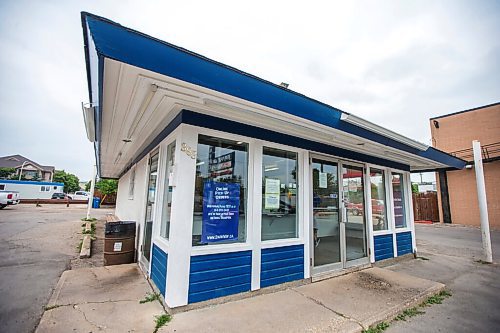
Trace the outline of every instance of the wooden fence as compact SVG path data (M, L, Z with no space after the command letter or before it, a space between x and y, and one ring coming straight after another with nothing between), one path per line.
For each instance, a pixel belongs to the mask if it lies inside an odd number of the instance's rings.
M413 202L413 206L414 216L415 221L426 221L439 222L438 201L436 192L427 192L425 193L413 193L412 198Z

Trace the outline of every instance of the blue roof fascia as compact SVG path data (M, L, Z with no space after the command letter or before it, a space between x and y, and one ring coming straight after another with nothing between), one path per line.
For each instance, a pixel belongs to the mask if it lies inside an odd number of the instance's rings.
M426 152L356 125L341 120L341 110L234 68L202 56L195 53L128 28L122 26L105 18L82 12L82 21L87 22L100 60L104 57L142 68L239 98L259 104L336 129L400 150L455 167L462 165L462 161L448 154L428 148ZM100 65L100 77L103 69ZM100 88L100 99L103 93ZM83 30L87 29L85 22Z
M46 182L19 180L8 180L0 179L0 183L9 184L13 184L32 185L40 185L59 186L64 186L64 184L63 183L55 182Z

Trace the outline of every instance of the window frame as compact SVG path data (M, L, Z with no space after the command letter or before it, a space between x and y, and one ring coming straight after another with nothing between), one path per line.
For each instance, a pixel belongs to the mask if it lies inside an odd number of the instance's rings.
M159 217L158 226L158 234L154 237L168 243L170 236L170 231L172 222L170 213L170 224L169 231L166 237L161 235L161 231L163 220L163 212L165 200L165 190L169 187L173 187L172 194L172 205L173 199L173 191L175 188L175 180L173 186L169 182L169 174L167 169L172 168L173 176L174 178L177 171L177 164L176 160L178 157L178 146L177 137L175 136L166 142L161 144L160 151L159 170L158 168L159 175L159 184L157 185L160 192L158 195L159 197L158 202L160 203L157 212ZM173 144L175 145L174 150L174 162L172 166L169 165L169 147Z
M223 243L219 244L215 243L201 246L191 246L191 254L194 256L208 254L226 253L250 250L252 250L255 245L256 240L253 238L255 219L255 209L252 209L255 205L254 176L255 178L255 156L258 140L248 137L221 131L197 127L195 127L196 139L197 144L199 135L210 136L228 140L244 142L248 144L248 156L247 179L247 200L245 209L246 219L245 233L246 237L245 242ZM195 220L191 219L191 224L193 224ZM196 159L194 159L192 163L196 163ZM195 189L193 186L193 196ZM194 202L194 197L192 199Z
M389 201L391 197L388 190L388 180L387 182L389 172L387 167L383 167L372 165L367 164L367 185L369 184L370 187L369 192L369 202L366 203L369 209L369 217L367 213L367 215L370 219L371 228L374 235L383 235L392 232L392 214L394 214L390 212L391 207L391 203ZM371 169L375 169L383 173L384 189L385 209L386 217L387 229L379 230L374 230L373 225L373 219L371 187Z

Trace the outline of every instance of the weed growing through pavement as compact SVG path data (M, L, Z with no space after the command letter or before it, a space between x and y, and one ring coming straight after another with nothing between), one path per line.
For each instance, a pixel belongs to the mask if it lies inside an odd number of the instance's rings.
M372 326L367 329L362 331L364 333L380 333L384 331L389 327L389 323L385 322L381 322L375 326Z
M97 220L97 218L87 218L89 219L85 218L82 218L81 221L89 222L93 222Z
M417 306L409 309L405 310L396 316L391 322L398 321L406 321L406 319L412 317L425 313L426 312L420 309L426 307L436 304L442 304L443 300L453 295L447 290L443 290L435 295L429 297L423 302ZM384 331L389 327L390 323L385 322L381 322L375 326L372 326L367 329L362 331L364 333L380 333Z
M44 309L46 311L54 309L59 307L62 305L53 305L51 306L45 306Z
M81 241L79 243L76 247L78 253L82 251L81 250L83 245L83 240L79 240Z
M148 292L144 299L139 301L140 304L143 304L148 302L152 302L156 300L159 300L159 294L157 293L150 293Z
M443 300L451 296L452 295L449 291L445 290L443 290L437 294L430 297L422 303L421 302L420 307L424 307L429 306L433 304L442 304Z
M414 308L407 309L405 310L397 316L395 317L394 321L406 321L407 318L410 318L415 316L421 314L425 313L425 311L421 311L418 307L412 307Z
M166 324L171 321L172 318L171 315L167 314L163 314L159 316L155 316L155 320L156 324L155 329L153 333L157 333L158 329L165 325Z

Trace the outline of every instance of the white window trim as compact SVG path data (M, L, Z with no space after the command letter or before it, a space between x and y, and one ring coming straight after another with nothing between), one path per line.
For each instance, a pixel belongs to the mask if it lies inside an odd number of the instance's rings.
M255 152L255 144L257 140L247 137L216 130L209 129L188 125L190 127L194 128L198 140L199 135L210 136L235 141L241 141L248 144L248 155L247 178L247 189L246 216L245 235L246 237L244 242L238 242L222 244L209 244L197 246L192 246L191 253L193 255L214 254L219 253L243 251L252 249L251 245L253 241L252 237L253 223L255 223L252 210L250 205L254 196L254 190L252 186L254 182L253 176L254 172L249 169L253 169Z
M178 139L180 131L176 129L160 142L160 144L150 151L153 152L158 148L159 152L157 186L157 191L155 199L155 218L153 226L154 226L152 234L152 247L154 243L167 254L170 246L169 239L165 238L160 235L161 229L161 220L163 212L163 204L166 175L167 155L168 146L173 142L176 142L175 154L176 158L180 152L180 146L178 143ZM176 165L177 161L173 163Z
M400 171L394 170L396 169L391 169L391 178L390 185L391 195L391 199L393 199L392 175L392 173L397 173L401 175L402 186L402 190L404 197L404 203L403 201L405 211L404 213L406 225L407 226L398 228L395 225L395 217L393 215L394 223L394 232L397 233L406 232L411 231L409 211L412 207L407 203L412 196L408 197L408 189L409 187L407 181L407 176L408 172ZM394 210L392 214L394 215Z

